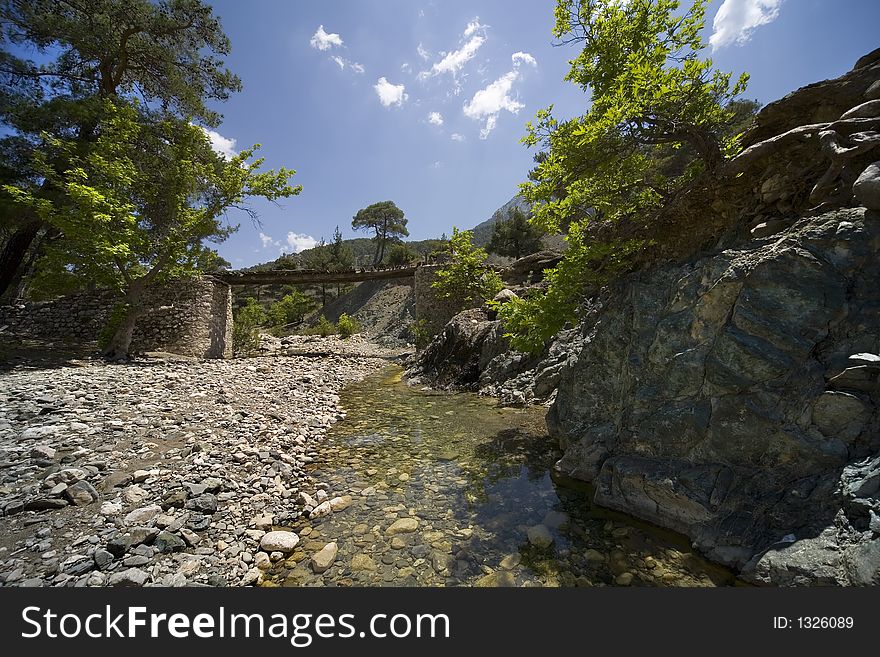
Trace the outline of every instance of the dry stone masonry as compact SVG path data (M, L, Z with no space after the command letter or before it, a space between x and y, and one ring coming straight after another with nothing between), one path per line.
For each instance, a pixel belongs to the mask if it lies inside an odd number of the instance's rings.
M228 358L232 356L232 299L230 286L210 277L179 280L147 290L146 304L153 310L138 321L132 346L135 351L162 351L200 358ZM45 338L74 343L92 342L98 339L118 298L109 291L79 292L56 300L0 307L0 325L12 334Z

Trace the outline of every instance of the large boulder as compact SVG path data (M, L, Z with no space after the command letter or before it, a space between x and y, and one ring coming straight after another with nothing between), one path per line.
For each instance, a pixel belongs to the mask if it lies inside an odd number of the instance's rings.
M501 272L502 279L510 285L519 285L532 284L543 280L545 270L556 266L562 259L562 254L555 251L544 250L533 253L520 258L509 265Z
M880 210L880 160L869 165L860 175L853 185L853 193L859 203L869 209L876 210Z
M580 327L580 338L561 370L556 400L548 415L548 428L566 450L557 467L565 474L595 483L597 502L687 534L710 557L737 568L751 564L745 573L756 581L784 584L866 582L873 577L872 519L880 530L880 506L872 472L854 475L846 467L880 453L880 388L876 385L880 343L880 222L873 213L854 207L798 220L770 243L753 241L686 264L670 264L637 273L608 287ZM787 535L795 539L783 549L770 549ZM832 539L821 532L836 523ZM855 482L842 486L842 471Z
M470 309L455 315L419 356L415 364L407 373L409 377L418 377L418 380L429 382L434 386L440 388L452 388L475 389L479 382L481 367L481 356L486 339L498 322L489 320L486 311L482 309Z

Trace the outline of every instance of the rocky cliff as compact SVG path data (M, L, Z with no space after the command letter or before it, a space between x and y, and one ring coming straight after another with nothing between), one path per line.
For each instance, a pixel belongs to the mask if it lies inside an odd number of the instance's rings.
M561 372L556 400L548 415L548 426L566 450L557 467L565 474L596 483L595 501L685 533L710 557L743 570L749 578L777 583L880 583L880 495L880 418L878 414L880 362L880 260L880 214L859 208L836 210L800 220L784 232L683 265L672 265L638 274L606 289L587 318ZM837 546L822 550L827 570L802 573L793 547L817 543ZM867 550L874 562L866 571L860 555ZM761 557L763 549L784 543Z
M746 141L747 151L728 166L736 176L719 185L707 213L724 235L714 249L644 269L610 285L593 298L561 369L556 399L548 415L548 428L566 450L557 469L595 484L595 502L685 533L709 557L735 568L751 581L783 585L827 584L854 585L880 584L880 295L880 162L880 51L874 51L839 79L810 85L763 109Z
M880 585L880 237L880 49L861 59L853 70L838 79L810 85L763 109L746 140L744 153L728 164L720 179L681 197L660 217L670 237L638 263L638 270L606 286L586 302L578 328L560 337L540 361L507 351L499 325L477 310L456 318L423 355L419 371L446 385L464 385L500 396L505 403L553 400L546 423L565 451L556 468L595 485L595 502L685 533L702 552L753 582L782 585Z

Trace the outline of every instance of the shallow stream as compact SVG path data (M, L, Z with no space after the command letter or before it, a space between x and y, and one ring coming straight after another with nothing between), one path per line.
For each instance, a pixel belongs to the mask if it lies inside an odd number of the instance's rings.
M294 527L302 539L295 553L272 569L272 582L286 586L332 585L351 586L712 586L734 584L733 576L691 552L685 539L633 519L591 506L589 489L581 483L557 480L552 466L560 454L546 434L543 408L499 408L494 400L467 393L442 393L406 386L398 366L391 366L382 373L343 390L341 403L348 416L331 429L310 474L333 495L351 495L351 506L330 516ZM333 540L340 548L334 564L322 574L313 573L309 557Z

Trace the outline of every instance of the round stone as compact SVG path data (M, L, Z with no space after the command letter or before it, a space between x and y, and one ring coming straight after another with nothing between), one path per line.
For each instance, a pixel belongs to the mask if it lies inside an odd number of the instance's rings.
M265 534L260 541L260 548L266 552L280 552L286 554L291 552L295 549L299 542L299 537L296 533L287 531L272 531Z

